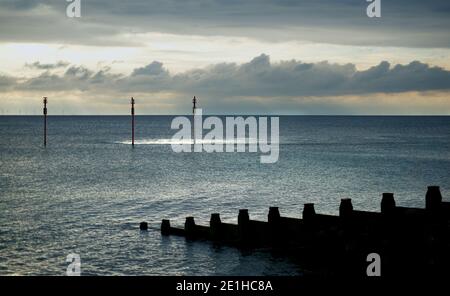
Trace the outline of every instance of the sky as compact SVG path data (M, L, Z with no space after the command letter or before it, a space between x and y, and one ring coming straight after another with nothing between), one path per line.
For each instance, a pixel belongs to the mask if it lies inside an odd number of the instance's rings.
M129 114L129 97L136 98L136 114L189 114L193 95L197 96L204 114L317 114L406 115L450 115L450 0L381 0L381 18L369 18L365 12L370 3L362 0L81 0L81 18L69 18L66 13L69 2L62 0L0 0L0 115L20 114L41 115L43 95L49 98L49 114L80 115Z

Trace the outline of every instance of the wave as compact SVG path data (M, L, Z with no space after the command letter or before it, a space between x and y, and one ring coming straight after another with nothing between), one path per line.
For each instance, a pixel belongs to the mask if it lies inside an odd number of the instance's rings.
M195 144L193 139L185 139L183 140L167 138L165 139L145 139L135 140L135 145L180 145L184 144L188 145L191 144ZM206 140L204 139L196 140L196 143L201 144L214 144L218 145L231 144L256 144L263 143L263 141L258 141L258 139L250 138L251 139L243 138L236 139L214 139ZM133 141L129 140L125 141L119 141L115 143L119 143L117 144L131 145ZM270 145L270 141L268 141Z

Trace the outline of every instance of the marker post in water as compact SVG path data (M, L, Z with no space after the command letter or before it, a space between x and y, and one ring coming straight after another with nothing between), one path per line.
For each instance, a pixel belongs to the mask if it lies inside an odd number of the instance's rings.
M195 121L196 110L197 108L196 106L197 100L195 96L193 98L193 111L192 109L193 115L193 122L192 126L193 128L193 132L192 135L193 133L194 146L196 143L196 138Z
M43 107L44 124L44 147L46 147L47 143L47 101L48 103L47 97L44 97L43 99L44 109Z
M132 125L132 146L134 149L135 126L135 108L134 110L135 101L133 97L131 99L131 109Z

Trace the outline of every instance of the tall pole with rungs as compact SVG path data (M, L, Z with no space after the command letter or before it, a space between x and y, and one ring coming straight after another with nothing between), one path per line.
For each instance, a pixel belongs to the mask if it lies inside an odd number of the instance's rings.
M132 125L132 147L134 147L135 142L134 137L135 139L135 108L134 110L135 101L133 97L131 99L131 109Z
M44 106L43 110L44 120L44 147L46 147L47 143L47 101L48 103L47 97L44 97L43 100Z

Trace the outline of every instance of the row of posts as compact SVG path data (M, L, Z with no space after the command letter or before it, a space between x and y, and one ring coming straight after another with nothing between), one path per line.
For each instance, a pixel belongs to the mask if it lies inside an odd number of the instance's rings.
M48 98L44 96L43 101L44 106L43 108L44 128L43 137L44 147L48 146L47 145L47 108ZM134 106L135 104L135 100L132 96L131 99L131 126L132 131L131 134L132 143L132 147L134 147L135 143L135 110Z
M439 186L429 186L426 195L426 204L425 211L431 215L438 213L441 209L442 201L442 197ZM393 193L382 193L381 210L381 215L387 216L394 215L396 205ZM346 219L351 218L354 212L352 202L350 198L343 198L340 203L339 210L339 218ZM305 223L311 222L316 216L315 208L313 203L305 203L303 209L302 216ZM248 209L240 209L238 216L238 225L245 233L245 228L249 223L250 219L249 216ZM221 227L222 223L219 213L212 213L210 219L210 232L214 235L215 231ZM270 207L268 215L268 223L273 225L278 223L281 218L278 207ZM193 216L191 216L186 218L184 228L185 235L188 236L196 231L197 227ZM161 225L161 233L164 235L168 235L172 233L173 229L170 224L170 220L164 219ZM141 222L141 230L147 230L147 222Z

